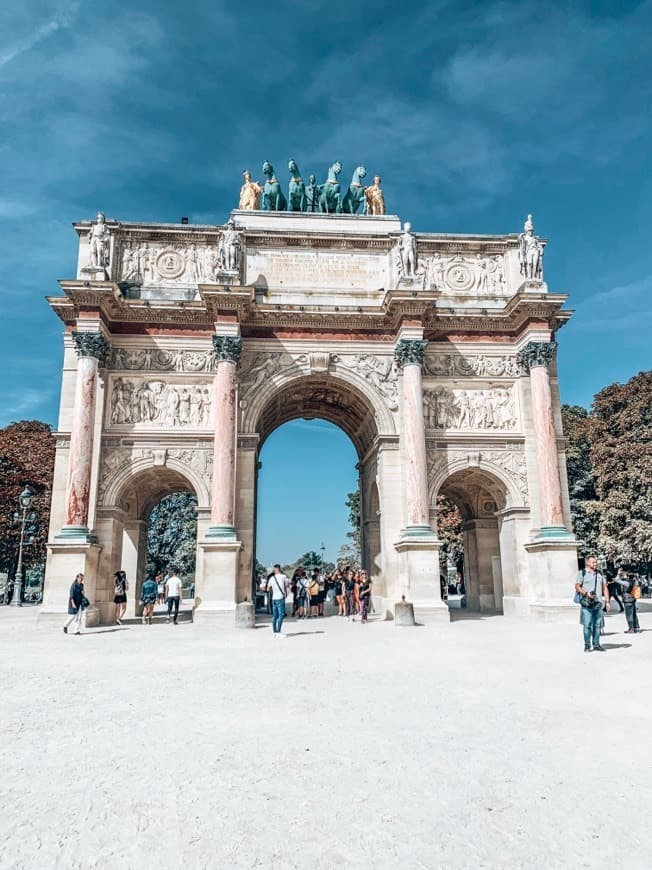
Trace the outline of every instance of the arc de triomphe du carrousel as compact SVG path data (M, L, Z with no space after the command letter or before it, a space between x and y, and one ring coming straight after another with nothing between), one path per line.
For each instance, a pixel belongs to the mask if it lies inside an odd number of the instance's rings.
M49 544L41 620L57 619L66 610L69 586L78 570L85 573L89 624L113 619L113 573L122 567L131 581L130 606L136 608L145 565L147 520L154 505L169 492L194 492L198 505L194 620L232 623L236 604L252 597L255 557L257 472L261 447L277 426L297 418L320 418L339 425L353 441L359 457L363 563L372 573L376 611L389 615L404 594L422 622L449 618L441 598L436 496L447 494L462 511L468 608L553 619L575 612L568 595L576 570L576 543L571 530L555 356L557 332L570 316L565 295L550 292L543 278L544 241L536 235L531 215L521 231L504 235L419 233L387 212L379 176L365 188L363 167L357 168L350 186L339 182L341 164L334 163L323 184L304 180L291 160L289 186L279 184L270 163L263 164L264 186L244 173L239 206L222 226L110 221L102 215L73 225L80 244L76 277L59 282L64 293L47 299L63 323L64 359Z

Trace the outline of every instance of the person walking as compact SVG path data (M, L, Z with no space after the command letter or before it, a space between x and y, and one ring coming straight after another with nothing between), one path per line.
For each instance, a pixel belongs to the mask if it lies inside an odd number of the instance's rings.
M308 585L308 581L305 570L301 569L298 573L296 580L296 614L298 619L305 619L307 614Z
M114 573L114 593L115 615L115 620L118 625L122 625L121 621L126 611L127 601L127 596L128 584L126 574L122 569Z
M286 575L282 573L280 564L273 565L273 571L268 581L268 589L270 593L272 604L272 620L273 636L285 638L281 631L283 622L285 617L285 603L290 584Z
M346 600L344 586L344 581L341 573L338 568L333 576L333 578L335 585L335 597L338 607L338 616L346 616Z
M150 575L144 582L141 589L141 601L143 608L142 625L149 623L151 626L154 609L158 596L158 584Z
M637 603L641 596L641 587L636 574L625 575L625 572L620 573L621 569L615 579L615 581L622 590L625 614L628 627L625 633L638 633L641 631L638 618Z
M84 594L83 573L78 573L75 578L70 588L68 603L68 610L69 618L63 626L63 631L67 634L70 626L73 625L73 629L72 634L79 635L81 632L84 614L89 601Z
M182 590L182 582L173 569L172 575L168 577L165 583L165 593L167 604L167 618L166 622L170 623L172 612L174 609L173 624L178 625L178 616Z
M608 612L610 608L609 593L605 578L598 570L596 557L592 555L586 558L586 568L581 570L578 574L575 585L576 594L575 601L581 605L580 620L583 628L584 644L584 652L590 652L592 642L594 651L605 651L600 642L600 633L603 605Z
M626 581L627 579L624 569L621 566L618 570L615 576L606 578L611 601L615 600L618 604L620 613L624 612L623 602L619 596L620 585L617 580Z
M370 608L372 588L372 584L367 572L362 570L360 574L359 593L361 623L367 623L368 613Z
M344 572L344 589L346 605L346 615L348 620L355 617L355 582L353 570L349 567L347 567Z
M165 586L162 572L158 572L155 578L157 587L158 604L164 604L165 600Z

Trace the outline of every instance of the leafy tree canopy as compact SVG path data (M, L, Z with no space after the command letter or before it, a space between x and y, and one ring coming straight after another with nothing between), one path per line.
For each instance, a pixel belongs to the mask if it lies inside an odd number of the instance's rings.
M154 507L149 518L147 538L147 565L146 570L147 574L165 573L174 568L182 578L194 577L196 552L197 524L197 500L195 494L177 493L165 497Z

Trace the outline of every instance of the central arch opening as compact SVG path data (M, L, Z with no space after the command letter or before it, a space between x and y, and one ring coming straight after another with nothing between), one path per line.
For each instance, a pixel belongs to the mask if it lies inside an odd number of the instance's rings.
M254 593L258 592L258 606L269 607L259 594L273 565L279 562L289 577L301 566L309 576L313 569L327 578L337 569L350 565L357 570L367 569L373 581L380 563L379 502L375 481L376 459L373 447L377 431L374 409L358 388L324 374L296 379L270 396L258 416L256 427L260 436L256 482L256 520L254 540ZM334 603L319 610L325 615L338 612ZM324 592L329 604L333 597L327 581Z

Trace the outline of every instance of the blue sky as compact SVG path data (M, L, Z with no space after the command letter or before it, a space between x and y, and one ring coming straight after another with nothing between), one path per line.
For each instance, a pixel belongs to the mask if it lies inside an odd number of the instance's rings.
M600 387L650 367L652 271L652 177L648 165L652 127L649 58L652 3L428 2L251 2L244 4L202 0L98 3L58 0L26 0L0 8L0 305L4 368L0 389L0 424L25 417L56 421L61 353L60 326L42 298L57 291L56 278L73 276L76 257L72 220L91 217L100 208L118 219L223 221L237 200L242 168L258 169L265 158L280 166L293 155L303 171L321 175L337 157L348 171L359 162L382 175L388 207L421 232L519 232L527 212L533 212L538 233L550 239L544 267L550 290L568 292L576 317L559 335L562 400L587 405Z

